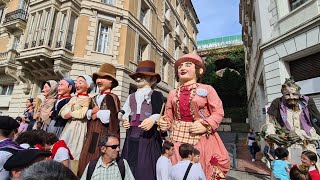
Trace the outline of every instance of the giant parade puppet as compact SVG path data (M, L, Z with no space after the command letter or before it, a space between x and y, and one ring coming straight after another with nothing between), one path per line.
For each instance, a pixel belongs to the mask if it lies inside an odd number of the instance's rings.
M268 109L267 123L263 125L262 129L261 134L263 138L274 143L280 147L286 147L289 151L289 157L290 161L294 164L300 164L300 159L301 153L305 150L310 150L316 153L316 149L317 143L320 139L320 114L312 98L300 94L300 87L294 82L293 78L288 78L284 83L281 88L282 97L274 99Z
M186 54L176 61L174 66L177 80L180 83L178 87L169 93L166 106L165 114L160 120L160 128L163 132L169 130L170 138L174 144L175 154L171 157L172 164L176 164L181 159L179 155L179 146L183 143L188 143L194 145L194 147L200 151L200 162L206 176L207 180L223 179L228 171L230 167L229 155L222 141L217 132L217 130L224 116L224 112L222 102L214 88L212 86L199 83L201 77L205 71L205 67L201 58L201 57L195 54Z
M136 180L143 180L147 178L149 180L156 180L156 163L161 154L161 141L160 133L157 129L157 122L160 117L161 108L163 103L163 96L161 92L152 89L162 80L159 74L155 72L155 63L150 60L146 60L139 63L136 72L128 75L136 82L138 88L136 92L129 95L122 109L125 113L122 117L123 121L123 126L127 131L124 147L122 152L123 156L128 162L132 172Z

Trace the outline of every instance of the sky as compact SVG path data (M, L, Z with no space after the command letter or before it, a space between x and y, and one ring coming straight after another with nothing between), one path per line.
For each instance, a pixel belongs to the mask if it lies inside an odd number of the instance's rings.
M193 5L195 9L200 22L197 26L199 31L197 41L227 36L234 35L241 35L241 26L239 22L239 6L240 0L192 0Z

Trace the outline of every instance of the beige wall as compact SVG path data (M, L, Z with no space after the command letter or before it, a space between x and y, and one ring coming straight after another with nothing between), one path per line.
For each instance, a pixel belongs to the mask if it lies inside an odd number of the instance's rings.
M19 4L19 0L11 0L8 5L7 7L7 9L8 7L7 12L11 12L17 10Z
M89 32L88 33L89 21L89 17L87 16L80 16L78 21L78 25L76 35L74 53L75 57L84 57L84 56L87 52L86 53L87 38L86 38Z
M119 43L124 46L119 46L119 54L118 58L119 64L123 64L127 65L129 64L129 60L134 61L135 47L135 35L136 35L135 31L130 28L127 27L129 26L122 26L120 30L120 38Z
M132 0L128 1L124 1L123 3L124 9L128 10L133 16L137 17L138 9L138 3L136 2L140 0Z
M0 52L6 52L8 50L7 46L8 48L9 42L9 37L3 37L5 38L1 38L0 41Z

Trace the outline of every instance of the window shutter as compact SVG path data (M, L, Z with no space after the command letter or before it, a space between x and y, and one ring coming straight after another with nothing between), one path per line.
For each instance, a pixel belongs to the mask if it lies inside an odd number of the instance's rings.
M295 81L300 81L308 79L315 78L320 76L320 52L319 52L306 57L301 58L290 62L289 65L290 67L291 77L292 75Z

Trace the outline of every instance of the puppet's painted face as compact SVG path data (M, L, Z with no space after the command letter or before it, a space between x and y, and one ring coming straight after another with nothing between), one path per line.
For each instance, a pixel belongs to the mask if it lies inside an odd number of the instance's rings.
M89 90L88 85L86 81L83 77L78 77L76 81L75 87L76 89L77 94L81 94L85 93L86 95L88 88Z
M111 90L112 86L113 79L109 76L98 76L96 80L96 84L102 93L103 92L104 92L108 90Z
M300 93L298 89L294 87L287 86L285 87L284 87L282 91L283 97L288 104L291 105L296 105L298 104L299 96L300 98Z
M156 79L151 76L141 75L137 75L134 80L135 80L136 83L138 88L141 88L150 87L155 83L154 80L154 79Z
M71 88L72 88L66 80L60 80L58 87L58 94L59 96L67 94L70 94Z
M45 84L42 90L44 96L47 97L49 94L51 88L50 87L48 83L45 83Z
M184 83L188 82L192 80L197 80L196 71L196 67L194 63L190 62L185 62L181 63L178 67L178 74L180 83Z

